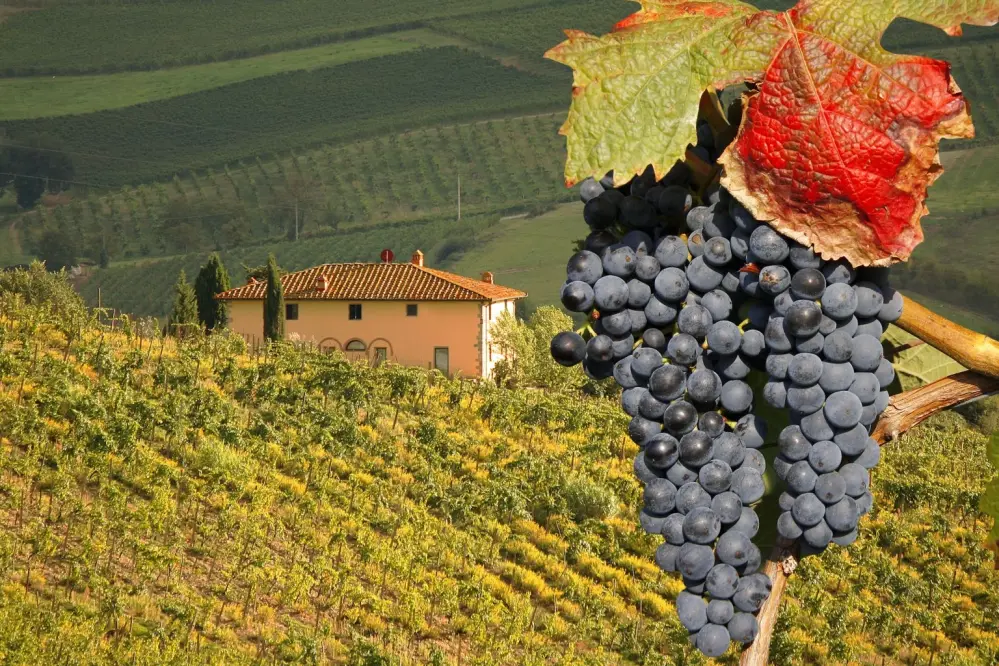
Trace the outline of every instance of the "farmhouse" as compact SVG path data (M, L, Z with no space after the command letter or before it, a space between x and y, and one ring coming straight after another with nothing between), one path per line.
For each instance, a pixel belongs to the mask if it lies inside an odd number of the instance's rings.
M282 276L285 302L285 336L331 349L339 349L352 359L365 359L373 363L389 360L402 364L441 369L445 373L488 377L501 352L491 342L490 328L503 311L514 312L515 301L528 296L525 292L494 284L492 272L485 272L479 280L425 267L422 252L417 249L409 263L360 263L326 264ZM219 294L217 298L229 302L229 327L252 343L263 340L263 310L266 282L252 279L248 284Z

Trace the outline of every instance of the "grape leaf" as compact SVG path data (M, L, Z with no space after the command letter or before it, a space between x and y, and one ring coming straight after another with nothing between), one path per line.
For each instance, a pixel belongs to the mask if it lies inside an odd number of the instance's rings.
M961 34L961 23L992 25L999 21L999 0L802 0L788 12L760 11L736 0L642 0L642 9L619 23L610 34L600 37L567 30L568 40L548 51L545 56L574 68L573 101L560 133L567 137L566 185L613 170L615 186L652 165L658 178L683 155L687 144L695 142L698 98L706 88L745 82L758 84L758 92L750 94L739 135L718 161L727 169L722 181L751 212L829 258L845 257L855 265L886 265L906 257L922 238L918 220L928 211L924 205L926 189L939 174L938 139L974 136L966 103L943 61L888 53L879 46L880 36L898 16L934 25L955 36Z
M923 204L928 186L942 173L938 148L939 138L972 138L974 132L966 101L951 76L948 63L923 57L893 55L880 47L880 38L894 18L903 17L940 27L953 36L961 34L961 22L988 26L999 21L998 0L892 0L885 2L844 2L840 0L803 0L782 16L788 36L776 53L756 93L750 95L739 135L719 161L726 168L722 182L752 212L788 236L813 247L826 259L845 258L854 265L887 265L907 258L923 237L919 221L929 211Z
M570 187L588 176L600 178L613 169L615 185L622 184L651 164L658 179L684 154L687 144L696 142L696 120L701 93L709 86L720 87L761 76L782 34L776 12L758 12L754 7L735 0L685 2L674 0L644 0L641 10L617 24L611 33L599 38L580 31L566 30L568 40L549 50L544 56L574 68L573 97L568 116L559 133L567 137L566 185Z
M903 390L908 390L963 371L967 369L927 343L899 352L893 362L895 369L899 376ZM917 338L895 326L889 326L884 339L896 347L917 340Z

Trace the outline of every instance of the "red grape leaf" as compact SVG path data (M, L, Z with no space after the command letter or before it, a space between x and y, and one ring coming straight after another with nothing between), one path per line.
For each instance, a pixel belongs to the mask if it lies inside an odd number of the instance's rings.
M938 26L954 36L961 33L960 23L991 25L999 20L999 0L979 0L965 3L952 0L895 0L887 2L844 2L840 0L803 0L781 16L786 34L755 93L750 93L738 136L718 161L726 168L722 182L748 210L788 236L813 247L826 259L844 258L854 265L887 265L907 258L923 237L919 219L928 212L924 202L928 186L942 173L938 151L939 138L973 138L975 134L966 101L951 76L948 63L922 57L891 54L879 47L882 34L897 16Z

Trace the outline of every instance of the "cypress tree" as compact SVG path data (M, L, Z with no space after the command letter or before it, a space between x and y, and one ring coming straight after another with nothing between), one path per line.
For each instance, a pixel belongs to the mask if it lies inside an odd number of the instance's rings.
M280 277L280 273L273 254L268 256L267 269L267 282L264 306L264 337L273 341L283 340L284 336L285 322L285 310L283 294L283 287Z
M226 291L230 289L230 282L228 274L218 253L213 253L206 264L201 268L195 283L195 289L197 300L198 318L208 331L226 327L228 321L227 303L214 299L216 294Z
M187 280L185 271L181 270L174 288L175 293L173 307L168 322L168 331L178 337L182 337L189 332L191 328L197 327L199 322L198 318L197 301L194 290Z

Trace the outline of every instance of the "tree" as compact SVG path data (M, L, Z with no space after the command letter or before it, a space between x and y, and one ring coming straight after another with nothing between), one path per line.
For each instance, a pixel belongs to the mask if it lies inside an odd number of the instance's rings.
M193 327L199 324L197 302L194 290L187 280L185 272L182 268L174 288L174 297L173 308L168 321L168 331L179 337L183 337Z
M39 257L45 261L47 269L51 271L56 271L73 266L76 262L77 250L73 238L62 229L54 229L44 232L38 243L37 250Z
M108 268L110 261L110 256L106 244L102 244L99 255L99 267L103 269Z
M0 182L0 188L12 183L15 190L18 205L24 208L32 208L46 191L54 192L68 189L75 174L75 170L70 156L61 150L62 145L45 135L30 135L10 141L3 146L0 164L5 175Z
M195 289L197 300L198 318L209 332L217 328L224 328L228 322L227 304L215 298L217 294L226 291L231 287L228 273L224 266L218 253L213 253L206 264L202 267L195 281Z
M290 240L298 240L300 231L305 225L306 212L324 200L320 182L310 176L304 176L297 173L291 173L287 179L285 193L292 214L289 218L289 223L286 236Z
M281 280L280 273L273 254L268 256L267 269L267 282L264 306L264 338L274 341L283 339L285 324L285 311L283 293L283 286Z

